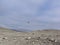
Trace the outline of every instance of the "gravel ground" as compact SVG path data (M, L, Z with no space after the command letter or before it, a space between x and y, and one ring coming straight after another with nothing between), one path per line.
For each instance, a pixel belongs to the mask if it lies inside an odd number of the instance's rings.
M42 30L44 31L37 30L39 31L26 32L18 32L7 29L0 29L0 45L60 45L60 31L58 30L44 30L46 31Z

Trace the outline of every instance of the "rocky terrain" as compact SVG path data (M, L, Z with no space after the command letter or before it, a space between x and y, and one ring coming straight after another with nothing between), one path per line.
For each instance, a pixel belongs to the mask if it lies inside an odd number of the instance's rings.
M30 32L17 32L9 29L1 28L0 29L0 45L60 45L60 31L58 30L41 30L43 31L39 30Z

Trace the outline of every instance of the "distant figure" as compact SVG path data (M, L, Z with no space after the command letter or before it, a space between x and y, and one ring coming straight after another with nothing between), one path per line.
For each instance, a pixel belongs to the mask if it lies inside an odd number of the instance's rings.
M28 24L30 24L30 21L27 21Z

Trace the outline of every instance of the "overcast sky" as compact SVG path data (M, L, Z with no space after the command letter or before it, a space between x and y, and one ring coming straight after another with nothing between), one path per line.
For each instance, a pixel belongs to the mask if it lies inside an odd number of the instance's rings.
M40 29L60 29L60 0L0 0L0 26L5 27L18 29L22 28L23 29L29 29L33 30ZM30 22L30 23L29 24L29 22Z

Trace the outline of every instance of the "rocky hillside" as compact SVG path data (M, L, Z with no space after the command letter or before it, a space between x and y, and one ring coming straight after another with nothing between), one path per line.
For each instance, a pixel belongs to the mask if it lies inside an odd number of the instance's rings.
M10 30L11 29L0 28L0 45L60 45L60 31L58 30L42 30L41 32L41 30L29 32L18 32Z

